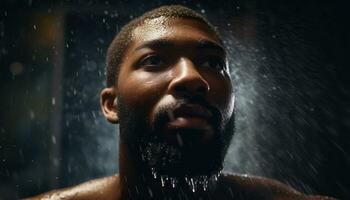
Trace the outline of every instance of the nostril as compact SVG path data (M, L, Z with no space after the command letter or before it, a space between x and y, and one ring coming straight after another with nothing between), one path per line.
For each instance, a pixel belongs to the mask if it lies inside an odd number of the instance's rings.
M183 93L187 91L186 87L182 85L177 85L177 87L176 85L174 89L175 91L175 92L179 93Z
M207 91L208 90L204 87L200 87L196 89L198 90L196 92L200 94L205 94Z
M188 86L184 85L178 85L173 88L173 92L179 95L204 95L208 92L208 88L204 86L200 86L192 88Z

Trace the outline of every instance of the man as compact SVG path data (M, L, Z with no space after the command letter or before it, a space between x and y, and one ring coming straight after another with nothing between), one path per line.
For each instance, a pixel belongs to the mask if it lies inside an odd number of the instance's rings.
M327 197L307 196L279 182L259 177L244 176L221 173L223 161L234 131L234 98L228 64L223 43L216 30L204 17L190 9L180 6L164 6L148 12L124 26L109 47L107 55L107 87L101 93L101 107L104 115L109 122L120 124L119 175L92 181L78 186L46 193L32 199L260 199L333 199Z

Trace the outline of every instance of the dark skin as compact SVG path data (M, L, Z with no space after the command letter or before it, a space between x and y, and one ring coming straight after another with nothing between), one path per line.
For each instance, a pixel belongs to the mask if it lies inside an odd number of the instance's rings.
M118 112L118 97L122 96L124 104L136 108L147 116L151 125L154 121L159 107L182 97L194 95L199 96L219 110L222 115L221 123L225 123L233 116L234 98L232 91L232 82L225 62L226 58L225 52L215 34L211 32L205 24L196 20L186 19L169 19L157 18L137 28L133 33L133 42L126 52L120 71L118 81L114 87L106 88L101 92L101 106L106 119L112 123L118 123L119 119ZM39 196L32 199L160 199L167 197L173 199L183 199L178 197L181 189L189 199L251 199L334 199L329 197L307 196L279 182L265 178L227 174L220 176L214 187L207 190L193 193L183 185L178 185L177 190L169 187L162 187L151 175L146 173L133 161L136 160L127 153L127 147L121 141L119 156L120 171L118 175L88 182L71 188L54 191ZM198 130L201 135L199 139L200 144L205 145L214 137L215 129L212 124L202 117L194 116L180 116L167 123L164 129L165 138L171 142L176 139L174 130ZM137 192L132 190L137 187Z

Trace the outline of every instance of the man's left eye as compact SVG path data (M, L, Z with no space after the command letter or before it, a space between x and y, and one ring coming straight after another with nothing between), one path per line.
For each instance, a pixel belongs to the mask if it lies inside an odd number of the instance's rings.
M225 62L222 58L210 57L202 61L200 66L202 67L215 69L218 70L223 70L227 67L225 67Z

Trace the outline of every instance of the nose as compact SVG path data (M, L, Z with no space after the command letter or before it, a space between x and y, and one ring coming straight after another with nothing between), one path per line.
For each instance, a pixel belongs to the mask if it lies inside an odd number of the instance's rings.
M203 96L207 94L209 92L210 88L208 82L204 79L195 66L195 64L189 59L185 58L181 58L175 67L175 75L168 87L168 93L173 95L176 96L182 96L180 97L189 96Z

